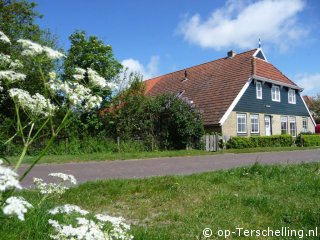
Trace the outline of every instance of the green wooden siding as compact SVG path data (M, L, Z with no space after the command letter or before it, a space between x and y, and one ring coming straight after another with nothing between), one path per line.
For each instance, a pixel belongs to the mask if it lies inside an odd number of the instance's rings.
M288 115L305 116L309 116L308 110L306 108L299 95L296 90L296 104L288 104L288 87L280 87L280 96L281 102L272 101L271 94L271 90L272 84L268 83L262 84L262 99L256 99L256 86L253 80L246 91L241 98L237 105L235 106L234 111L261 113L273 114Z

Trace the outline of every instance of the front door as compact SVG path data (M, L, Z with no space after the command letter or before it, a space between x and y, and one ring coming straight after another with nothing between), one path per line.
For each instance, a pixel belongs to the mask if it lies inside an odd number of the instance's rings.
M266 136L270 136L271 134L271 117L269 116L265 116L265 128Z

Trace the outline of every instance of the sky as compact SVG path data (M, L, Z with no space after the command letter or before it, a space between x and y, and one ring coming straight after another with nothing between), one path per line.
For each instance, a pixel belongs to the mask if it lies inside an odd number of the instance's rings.
M143 74L146 79L224 57L230 49L238 53L257 48L261 38L261 46L268 60L288 77L304 89L303 94L314 96L320 92L320 0L231 0L227 1L217 0L164 0L160 1L140 0L119 0L115 1L107 0L32 0L38 4L36 9L45 16L36 22L43 28L48 28L58 37L59 45L67 51L70 46L68 37L76 30L84 30L89 35L95 35L105 43L112 46L115 56L123 65L133 71L137 71Z

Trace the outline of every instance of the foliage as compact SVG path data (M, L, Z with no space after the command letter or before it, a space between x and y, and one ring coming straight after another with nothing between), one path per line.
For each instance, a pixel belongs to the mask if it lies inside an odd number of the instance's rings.
M296 140L296 144L300 146L306 147L315 146L320 146L320 135L318 134L314 134L308 133L310 134L302 133L300 134L299 134Z
M95 36L87 36L84 31L77 31L70 35L71 46L68 52L67 57L64 63L64 79L71 79L75 74L75 68L90 69L94 70L110 84L113 82L115 77L120 73L122 66L114 56L112 48L110 45L106 45L99 39ZM78 132L74 137L82 137L84 134L94 136L100 131L104 129L102 122L97 112L87 114L81 114L79 120L75 119L74 126L76 126L74 133ZM110 88L100 89L93 89L94 92L103 98L102 107L108 106L112 92ZM86 73L83 81L87 82L89 77Z
M154 97L145 96L145 84L137 78L132 82L131 86L113 99L110 108L106 109L104 117L106 125L109 126L107 130L114 138L118 137L123 140L134 139L138 139L143 141L147 144L149 149L181 149L189 147L199 147L198 143L204 132L200 114L188 103L174 95L170 94L161 95Z
M260 136L240 137L232 137L227 143L227 148L238 149L246 148L267 147L288 147L292 145L293 141L292 136L290 135L275 135L271 136Z
M316 97L312 98L312 100L308 107L310 108L308 109L310 109L317 124L320 124L320 95L319 93Z

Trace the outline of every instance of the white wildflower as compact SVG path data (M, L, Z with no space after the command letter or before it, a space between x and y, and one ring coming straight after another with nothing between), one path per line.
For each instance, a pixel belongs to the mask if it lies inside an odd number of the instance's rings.
M63 57L67 57L65 55L58 51L54 50L53 49L46 46L43 47L44 51L45 52L47 57L53 60L59 59Z
M56 75L57 77L56 72L49 72L48 76L49 74L49 79L52 80L56 80Z
M32 208L32 205L26 201L25 200L23 197L17 197L13 196L13 197L8 198L5 203L5 205L3 209L3 213L6 215L17 215L18 219L19 219L22 221L24 221L24 215L28 210L28 208Z
M96 108L99 108L100 107L102 102L102 98L100 96L90 95L88 97L87 95L86 101L84 107L84 108L86 111L90 111Z
M31 42L33 41L22 39L20 39L16 42L21 43L21 44L24 50L23 50L21 54L25 56L36 56L42 54L44 54L49 58L53 60L56 60L66 56L58 51L57 51L45 46L43 46L37 43Z
M90 84L91 84L95 87L98 87L102 89L106 88L108 86L106 80L102 77L94 70L90 68L88 68L87 73L88 73L88 77Z
M8 168L1 166L0 167L0 192L7 191L5 190L17 188L18 189L22 189L22 188L18 180L18 174L9 168ZM2 165L2 162L1 163Z
M59 178L64 181L67 181L75 185L76 184L77 184L76 178L72 175L70 175L62 173L51 173L48 175L54 177Z
M9 90L9 94L11 98L15 101L27 112L28 112L34 116L44 115L45 117L52 116L57 109L59 109L55 105L50 103L50 100L45 98L45 97L38 93L32 96L26 91L21 89L15 88L13 88Z
M78 67L76 68L75 69L75 74L73 76L75 80L79 81L83 80L85 76L86 70Z
M14 70L23 68L23 64L18 60L12 60L10 56L5 54L0 53L0 65L3 67L7 68L12 69Z
M2 41L2 42L11 44L10 40L1 30L0 33L0 41Z
M17 81L21 81L25 79L26 77L26 75L24 74L18 73L12 70L6 70L4 71L0 71L0 80L3 80L8 82L9 83L13 83Z
M59 213L71 214L72 213L78 213L83 216L88 214L89 212L80 208L80 207L76 205L66 204L65 205L59 206L55 208L50 210L49 213L53 215L55 215Z
M61 195L69 188L60 184L52 183L46 184L42 179L38 178L33 178L33 181L35 185L35 187L41 194L45 195L49 195L53 194L57 195Z

